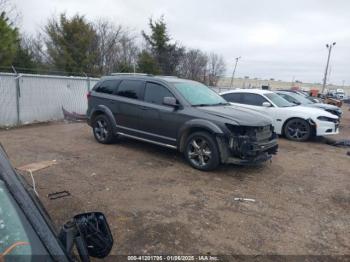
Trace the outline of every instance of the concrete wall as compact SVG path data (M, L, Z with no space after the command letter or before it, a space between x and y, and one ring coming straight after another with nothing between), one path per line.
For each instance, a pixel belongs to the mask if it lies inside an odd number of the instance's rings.
M273 89L290 89L292 86L296 86L301 88L305 90L309 90L312 88L316 88L320 90L322 90L322 86L321 84L309 83L295 83L280 81L272 80L250 79L239 78L235 78L233 84L234 88L258 88L260 89L262 85L268 85ZM231 82L231 78L227 77L226 78L222 78L219 82L218 88L219 87L230 87ZM331 90L332 89L342 88L348 94L346 95L350 95L350 86L345 86L327 85L327 89Z

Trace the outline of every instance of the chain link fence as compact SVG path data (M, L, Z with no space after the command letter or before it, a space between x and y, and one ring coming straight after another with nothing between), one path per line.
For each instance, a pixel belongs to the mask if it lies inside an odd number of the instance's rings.
M63 119L62 107L68 111L80 114L85 114L87 107L87 103L86 94L95 84L100 79L85 77L70 77L45 75L23 74L0 73L0 127L13 126L33 123L50 121Z

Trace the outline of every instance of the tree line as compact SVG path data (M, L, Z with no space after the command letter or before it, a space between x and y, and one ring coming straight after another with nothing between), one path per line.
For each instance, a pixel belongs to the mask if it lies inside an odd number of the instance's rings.
M214 86L225 71L225 65L223 57L215 53L207 53L199 49L186 47L171 39L164 17L156 19L149 19L148 32L141 31L142 42L138 41L138 36L126 27L120 25L116 25L110 20L100 19L96 21L89 21L85 16L77 14L71 17L63 13L56 17L50 18L40 32L34 36L29 36L21 33L7 14L6 10L1 6L7 0L0 0L0 69L11 66L31 72L49 71L64 72L71 75L84 74L97 77L115 72L136 72L157 75L170 75L199 81Z

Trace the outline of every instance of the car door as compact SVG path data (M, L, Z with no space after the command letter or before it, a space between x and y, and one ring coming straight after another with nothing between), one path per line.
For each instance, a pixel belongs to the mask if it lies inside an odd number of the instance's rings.
M114 114L118 128L123 130L123 132L130 133L134 133L138 131L140 127L140 115L142 112L140 107L140 103L143 98L143 96L145 81L141 80L135 80L124 79L120 83L115 93L114 102Z
M262 105L264 102L268 102L264 97L258 94L248 93L228 93L230 94L225 94L224 93L223 98L232 103L243 107L252 109L256 111L261 111L262 109Z
M226 93L228 94L223 94L222 97L227 101L231 103L236 103L240 104L242 100L241 101L242 93Z
M279 131L282 121L278 117L278 108L277 108L267 99L262 95L260 94L247 93L243 93L241 99L242 99L242 103L248 108L255 110L258 112L262 113L262 114L271 118L273 126L275 127L275 131L277 128ZM263 102L267 102L271 104L271 107L267 107L263 106Z
M142 111L141 116L140 123L142 134L144 138L167 144L174 145L176 144L176 139L177 131L179 127L180 123L177 110L171 106L164 105L163 102L164 97L175 97L173 93L165 86L161 84L154 82L147 82L145 87L144 96L144 100L142 104Z
M267 99L262 95L258 94L250 93L241 93L239 101L240 105L253 110L271 118L273 126L276 128L274 129L279 129L281 125L281 120L277 117L278 115L278 108L277 108ZM267 107L263 106L263 102L267 102L271 104L271 107Z

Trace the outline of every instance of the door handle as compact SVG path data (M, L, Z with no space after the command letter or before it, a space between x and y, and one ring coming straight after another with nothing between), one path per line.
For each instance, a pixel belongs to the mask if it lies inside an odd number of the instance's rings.
M110 100L110 104L114 104L116 103L112 100Z
M149 108L147 107L142 106L138 108L142 109L140 110L149 110Z

